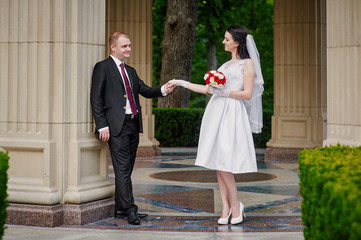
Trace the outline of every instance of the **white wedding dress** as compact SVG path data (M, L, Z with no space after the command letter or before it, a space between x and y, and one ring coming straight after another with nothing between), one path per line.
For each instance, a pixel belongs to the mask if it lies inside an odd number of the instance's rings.
M229 172L236 173L257 172L257 167L255 151L249 120L243 100L227 97L217 95L213 95L210 100L206 108L202 121L198 146L198 150L195 165L215 170L219 170ZM237 91L243 90L243 72L242 67L245 60L230 60L221 66L218 70L222 72L226 78L226 83L223 88L230 90Z

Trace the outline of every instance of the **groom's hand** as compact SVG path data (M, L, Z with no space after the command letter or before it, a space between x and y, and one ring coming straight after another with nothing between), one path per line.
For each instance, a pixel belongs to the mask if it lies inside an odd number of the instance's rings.
M177 85L169 81L164 85L165 89L163 90L165 90L167 94L173 91L176 86Z
M99 139L103 141L103 142L107 142L109 140L110 136L109 128L105 128L104 130L99 131Z

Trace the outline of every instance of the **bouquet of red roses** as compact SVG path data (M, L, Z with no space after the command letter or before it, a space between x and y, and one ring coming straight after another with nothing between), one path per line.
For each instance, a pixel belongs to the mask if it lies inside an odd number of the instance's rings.
M218 88L220 88L224 86L226 82L226 79L223 73L219 71L213 70L209 71L208 70L204 77L205 83L210 85L211 86Z

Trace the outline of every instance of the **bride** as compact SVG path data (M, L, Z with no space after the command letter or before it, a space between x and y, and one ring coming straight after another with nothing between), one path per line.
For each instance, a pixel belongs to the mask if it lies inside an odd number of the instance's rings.
M217 179L222 201L222 213L217 224L228 224L230 219L230 224L240 224L245 216L244 209L244 205L238 199L236 182L233 174L251 172L257 172L256 154L253 141L252 132L257 133L261 132L262 126L262 107L263 79L261 71L258 52L252 36L248 34L248 30L242 26L231 26L225 33L223 43L226 51L230 52L232 56L231 60L223 64L218 70L224 74L226 78L226 84L221 88L216 88L209 85L203 85L195 84L182 80L172 80L169 82L196 92L205 94L209 93L213 95L206 108L202 121L195 165L211 169L216 170Z

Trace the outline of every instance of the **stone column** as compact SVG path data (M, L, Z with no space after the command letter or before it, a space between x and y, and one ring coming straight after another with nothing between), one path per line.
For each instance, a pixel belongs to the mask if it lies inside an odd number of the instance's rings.
M361 146L361 50L361 1L357 0L340 1L334 0L328 0L327 3L327 113L328 117L327 122L327 138L323 144L326 145L335 145L339 143L344 145Z
M92 132L93 125L89 98L92 69L95 63L104 58L105 42L105 1L93 0L55 0L51 1L41 0L24 1L14 0L0 0L0 54L0 147L9 152L10 162L8 191L10 203L33 204L36 205L22 205L12 204L8 209L10 223L49 226L80 223L73 219L81 217L80 209L67 211L66 207L108 198L113 196L114 186L107 180L108 172L106 145L97 140ZM30 220L28 214L31 210L37 217ZM22 211L20 219L14 218L16 211ZM57 218L55 220L50 216L55 210ZM48 204L49 208L41 208ZM70 217L62 212L70 213ZM74 222L66 222L69 218Z
M326 4L325 0L274 0L274 115L272 118L272 139L267 143L266 158L285 159L298 159L298 149L311 148L321 146L324 138L324 124L326 120L326 53L325 48L326 38L326 13L325 15Z
M152 86L152 0L107 0L106 19L106 32L107 40L111 33L117 31L124 32L129 35L132 45L131 57L127 60L127 64L131 65L136 69L139 76L147 85ZM140 141L137 156L152 156L160 154L159 142L154 137L154 116L152 113L152 99L147 99L140 96L140 101L142 108L144 133L140 135ZM105 57L109 57L109 51L108 40L106 43L106 53Z

